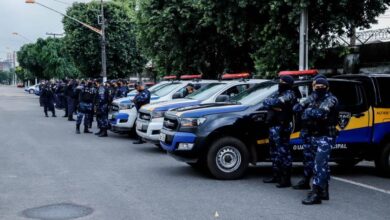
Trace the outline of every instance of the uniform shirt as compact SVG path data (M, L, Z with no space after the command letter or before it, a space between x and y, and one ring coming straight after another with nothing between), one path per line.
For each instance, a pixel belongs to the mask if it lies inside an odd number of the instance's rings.
M309 130L315 134L320 135L324 135L335 136L337 133L336 127L338 120L338 100L332 93L328 92L322 97L316 97L316 99L312 100L308 106L304 111L302 115L302 120L310 122L312 126L309 126Z
M150 102L151 95L150 92L146 89L143 90L138 92L138 94L134 97L133 101L137 110L139 110L143 105L151 103Z
M295 104L297 99L296 98L295 92L291 90L287 90L283 92L279 92L272 96L264 100L263 105L264 103L264 107L268 110L267 122L272 125L278 125L290 123L292 120L293 114L292 109Z

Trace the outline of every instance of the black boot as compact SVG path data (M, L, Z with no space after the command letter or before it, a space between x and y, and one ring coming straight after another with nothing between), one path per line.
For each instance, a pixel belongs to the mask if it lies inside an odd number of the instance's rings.
M307 198L306 197L303 201L302 199L302 204L306 205L321 204L322 202L320 196L320 194L322 190L321 188L315 185L313 185L313 187L312 191L309 192Z
M97 136L100 137L107 137L108 136L107 131L107 129L102 129L102 133L99 135Z
M55 113L54 114L53 112L52 117L57 117Z
M72 118L68 118L68 121L76 121L76 120Z
M276 187L280 188L284 188L291 187L291 171L287 170L289 171L283 171L281 176L280 181L276 186Z
M76 125L76 134L80 134L80 125Z
M84 133L93 133L89 131L88 126L84 126Z
M135 144L142 144L146 142L144 141L142 141L144 140L140 137L138 137L138 140L132 143Z
M278 183L280 180L280 176L278 174L274 173L272 177L265 179L263 179L263 183Z
M99 129L99 131L93 134L97 135L100 135L102 133L102 129Z
M329 186L327 183L324 189L323 188L320 194L321 201L322 200L329 200Z
M310 179L309 177L305 177L301 179L297 184L293 186L293 189L298 190L306 190L310 189Z

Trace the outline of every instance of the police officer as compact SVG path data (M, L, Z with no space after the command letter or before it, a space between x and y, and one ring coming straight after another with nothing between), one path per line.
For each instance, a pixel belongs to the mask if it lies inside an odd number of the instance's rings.
M111 99L109 89L105 86L103 84L103 80L99 78L96 82L97 89L96 104L97 105L96 118L99 130L99 132L95 133L99 137L107 137L107 130L109 125L108 122L108 116L109 106L111 102Z
M310 102L303 112L302 117L303 124L306 124L307 130L310 136L310 147L316 151L314 163L314 175L312 183L312 188L307 197L301 202L305 205L320 204L322 200L329 200L329 184L328 184L330 177L329 167L328 163L330 158L331 149L334 145L337 134L337 129L336 129L338 114L338 99L329 92L329 84L326 78L320 78L315 80L313 90L315 93L315 97Z
M73 119L73 115L75 111L75 89L77 85L76 81L74 80L70 80L68 83L67 88L66 86L65 93L67 102L67 106L68 112L67 111L68 121L76 121Z
M300 190L305 190L310 189L310 181L313 175L314 166L314 162L316 151L311 145L311 139L312 137L308 131L307 125L304 123L302 123L302 127L300 133L300 137L303 143L303 158L304 176L297 184L293 186L293 189ZM298 114L298 116L302 116L303 110L308 107L309 104L313 102L317 97L316 91L313 91L306 99L302 99L301 102L296 104L293 108L294 112ZM319 74L313 78L312 86L314 87L316 80L321 78L326 79L325 75Z
M79 88L78 86L79 94L79 98L78 111L76 125L76 133L80 135L80 126L82 122L82 121L84 117L84 133L91 133L88 128L89 128L89 122L91 119L93 108L93 104L95 96L96 93L95 93L92 82L88 82L86 86L82 84Z
M48 117L48 110L52 112L52 117L56 117L54 105L54 91L53 91L50 83L49 82L42 86L41 91L40 98L42 102L44 109L45 116Z
M150 94L149 90L145 89L144 85L140 82L139 82L137 83L136 83L135 87L138 92L136 96L134 97L133 102L138 112L142 106L150 103L151 94ZM132 143L134 144L140 144L144 143L144 142L141 137L138 136L138 140L135 142Z
M189 83L186 87L186 88L183 92L183 97L185 97L190 94L192 94L195 90L194 85L191 83Z
M269 130L270 152L272 163L273 176L269 179L262 180L265 183L277 183L278 188L291 187L291 172L292 162L291 147L289 143L292 130L292 126L291 123L293 119L293 113L292 109L296 102L296 95L292 89L294 80L291 76L282 76L280 79L278 92L273 96L264 101L264 106L268 111L267 118L267 122L270 127Z

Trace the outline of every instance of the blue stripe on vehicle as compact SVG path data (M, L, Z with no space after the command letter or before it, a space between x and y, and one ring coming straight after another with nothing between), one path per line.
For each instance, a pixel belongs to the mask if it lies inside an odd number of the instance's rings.
M174 135L172 143L169 145L165 143L160 141L160 143L163 149L164 149L171 152L174 151L179 143L194 143L196 138L196 135L192 133L182 132L175 132Z
M195 101L190 102L188 101L182 102L171 104L163 105L155 108L154 110L157 111L166 111L170 109L186 107L191 106L197 105L201 103L202 102L197 100Z
M207 115L216 114L220 114L232 112L237 112L246 110L248 107L249 106L240 105L236 105L234 106L229 106L217 107L213 107L195 110L190 110L182 113L181 116L182 117L201 117Z

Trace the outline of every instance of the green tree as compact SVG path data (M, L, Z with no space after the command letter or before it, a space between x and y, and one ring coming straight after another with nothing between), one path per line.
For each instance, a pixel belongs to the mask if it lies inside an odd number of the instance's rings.
M310 57L311 61L322 56L322 49L332 46L336 37L345 33L350 33L351 28L367 28L370 24L375 23L375 18L389 6L390 0L304 0L300 1L288 0L227 0L223 1L203 0L196 1L188 0L144 0L141 5L137 18L139 31L138 38L146 55L156 63L160 72L172 72L199 71L214 76L223 70L238 71L252 70L256 68L259 75L273 76L278 70L298 68L298 58L299 22L301 10L308 6L309 20Z
M12 80L12 71L0 71L0 84L9 84L7 85L11 84Z
M145 59L141 55L137 47L134 29L134 24L131 17L130 6L126 7L121 7L126 1L116 1L114 2L105 2L105 14L107 26L106 32L107 48L107 70L109 78L121 78L141 72L145 63ZM66 34L66 47L73 59L76 65L83 75L89 77L99 77L101 72L101 40L99 35L71 20L64 18L63 21ZM88 3L75 3L67 10L67 14L95 27L99 27L97 17L100 12L100 4L96 2Z
M61 79L67 77L76 77L79 75L79 71L75 66L69 55L65 49L64 44L64 38L49 38L47 39L38 39L36 43L24 45L20 50L17 55L19 64L24 70L20 72L21 77L26 79L30 79L36 77L40 79L50 79L54 78Z

